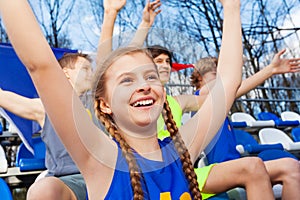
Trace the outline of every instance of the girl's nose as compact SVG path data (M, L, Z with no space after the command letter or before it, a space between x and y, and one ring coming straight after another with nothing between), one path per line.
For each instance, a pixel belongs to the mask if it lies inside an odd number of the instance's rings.
M151 88L149 84L150 83L148 83L145 81L144 81L140 83L136 90L139 92L141 92L150 91L150 87Z

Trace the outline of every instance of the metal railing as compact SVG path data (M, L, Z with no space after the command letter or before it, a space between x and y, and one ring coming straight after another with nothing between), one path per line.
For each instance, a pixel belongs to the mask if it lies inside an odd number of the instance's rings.
M272 113L280 114L281 112L289 110L300 113L300 87L265 87L259 86L251 91L245 95L237 99L236 100L232 108L232 112L239 111L246 112L255 116L258 112L265 111L274 112ZM185 84L166 84L167 91L170 95L189 94L193 94L194 89L191 85Z

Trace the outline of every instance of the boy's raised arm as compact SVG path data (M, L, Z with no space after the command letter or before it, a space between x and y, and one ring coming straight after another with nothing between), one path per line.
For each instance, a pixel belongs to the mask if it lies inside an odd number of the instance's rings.
M248 78L242 81L242 83L238 90L236 97L238 98L239 97L247 93L261 84L266 80L272 76L276 74L292 73L299 72L300 70L300 58L294 58L290 59L282 58L280 57L285 53L286 49L284 49L275 54L275 55L270 64L265 67L261 70Z
M158 8L160 8L161 4L160 0L157 0L153 2L149 2L151 1L149 0L148 1L143 11L142 21L139 26L132 41L131 40L131 45L136 46L142 47L144 42L145 41L148 34L149 30L153 24L156 16L162 11Z
M96 63L100 63L102 59L103 59L112 52L112 39L113 35L114 25L118 12L123 8L126 3L126 0L104 0L104 14L102 28L101 34L98 45L97 52L97 58Z

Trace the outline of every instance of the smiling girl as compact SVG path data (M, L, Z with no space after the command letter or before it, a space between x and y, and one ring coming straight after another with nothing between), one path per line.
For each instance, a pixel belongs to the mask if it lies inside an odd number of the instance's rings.
M95 112L99 119L105 126L112 139L97 127L93 123L62 71L44 37L26 0L0 0L1 14L11 41L18 55L28 70L41 98L52 123L57 133L85 178L90 199L201 199L196 176L193 167L193 163L206 145L213 137L223 122L235 98L236 91L241 81L242 53L240 14L240 2L236 0L222 0L224 11L224 18L223 37L218 70L215 86L197 114L179 129L175 125L168 105L165 101L165 95L163 87L159 79L156 67L148 53L144 50L133 48L128 48L117 50L98 66L94 87L95 99ZM157 119L162 111L165 122L172 136L161 141L157 139Z

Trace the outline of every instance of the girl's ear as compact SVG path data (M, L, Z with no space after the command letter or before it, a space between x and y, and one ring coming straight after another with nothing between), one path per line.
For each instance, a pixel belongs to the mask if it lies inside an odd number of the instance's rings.
M68 72L67 68L63 68L63 71L68 80L70 79L70 76Z
M104 99L101 98L100 101L100 108L102 112L110 115L111 113L112 115L112 112L108 103L105 102Z

